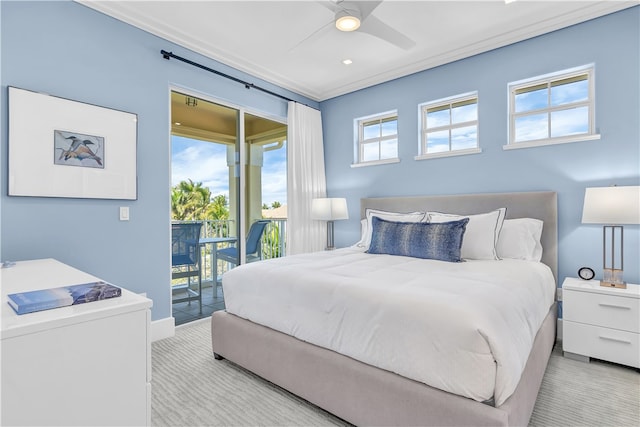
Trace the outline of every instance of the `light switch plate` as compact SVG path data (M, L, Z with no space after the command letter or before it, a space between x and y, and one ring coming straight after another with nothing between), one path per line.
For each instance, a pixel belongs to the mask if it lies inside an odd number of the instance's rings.
M129 207L120 207L119 212L119 217L121 221L128 221L129 219Z

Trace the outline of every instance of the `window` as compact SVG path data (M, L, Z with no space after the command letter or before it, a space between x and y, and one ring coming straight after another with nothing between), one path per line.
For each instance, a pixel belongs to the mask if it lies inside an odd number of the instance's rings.
M394 111L372 116L356 119L357 129L357 146L356 161L353 166L358 166L398 162L398 135L397 126L398 118L397 111Z
M478 99L477 92L475 92L430 102L420 105L421 129L420 154L416 156L416 160L447 156L479 153L478 134Z
M594 117L594 66L587 66L509 84L509 143L503 148L519 148L596 139L600 136L595 134Z

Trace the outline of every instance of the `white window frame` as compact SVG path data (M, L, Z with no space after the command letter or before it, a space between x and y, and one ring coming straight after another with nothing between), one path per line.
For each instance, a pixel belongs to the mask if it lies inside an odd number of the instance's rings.
M364 125L373 121L382 121L388 119L394 119L398 122L398 114L397 110L394 110L354 119L354 125L355 142L354 147L354 162L350 167L359 167L393 163L397 163L400 161L398 157L399 145L398 130L396 126L396 133L392 135L381 136L374 138L364 139ZM396 157L387 159L380 159L380 148L382 141L396 139ZM367 161L362 161L363 155L363 149L365 144L375 143L377 140L379 153L377 160Z
M456 123L451 123L451 115L449 124L432 128L427 128L427 111L434 108L448 106L450 112L454 104L471 100L475 101L477 110L479 113L479 101L478 92L474 91L423 103L418 105L420 141L419 139L418 155L413 158L416 160L421 160L481 153L479 130L479 116L474 120ZM476 127L476 147L465 149L451 149L451 131L458 128L468 127L472 125ZM449 131L449 150L432 153L427 153L427 133L434 131Z
M600 139L600 135L596 133L595 120L595 64L586 65L510 83L508 87L509 120L508 137L508 143L502 147L506 150L526 148L585 141ZM588 129L586 133L553 137L549 135L545 138L520 142L515 142L515 124L516 118L532 115L547 114L548 119L548 132L551 133L551 113L575 108L584 106L588 107ZM588 86L588 99L558 106L551 106L549 101L548 107L515 113L515 96L519 90L546 84L549 98L551 94L550 89L553 83L587 74Z

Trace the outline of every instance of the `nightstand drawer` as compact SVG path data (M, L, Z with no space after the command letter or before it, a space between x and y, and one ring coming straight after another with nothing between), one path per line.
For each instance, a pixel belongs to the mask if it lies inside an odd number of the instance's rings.
M640 300L636 298L631 298L577 291L565 289L563 296L563 318L566 320L627 331L636 333L640 333Z
M633 333L571 322L565 320L563 323L563 350L567 352L578 354L638 368L640 368L640 334Z

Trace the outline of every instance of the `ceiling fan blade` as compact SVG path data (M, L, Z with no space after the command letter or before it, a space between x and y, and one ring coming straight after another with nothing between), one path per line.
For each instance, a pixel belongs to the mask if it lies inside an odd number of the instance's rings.
M328 22L306 37L289 49L289 52L293 51L303 45L319 39L328 32L329 32L334 25L334 20Z
M414 41L372 15L370 15L362 23L358 30L386 41L405 50L409 50L417 44Z
M347 2L343 2L342 5L345 3L350 3L356 7L360 12L361 16L361 20L365 20L373 11L376 8L382 3L382 0L377 1L367 1Z

